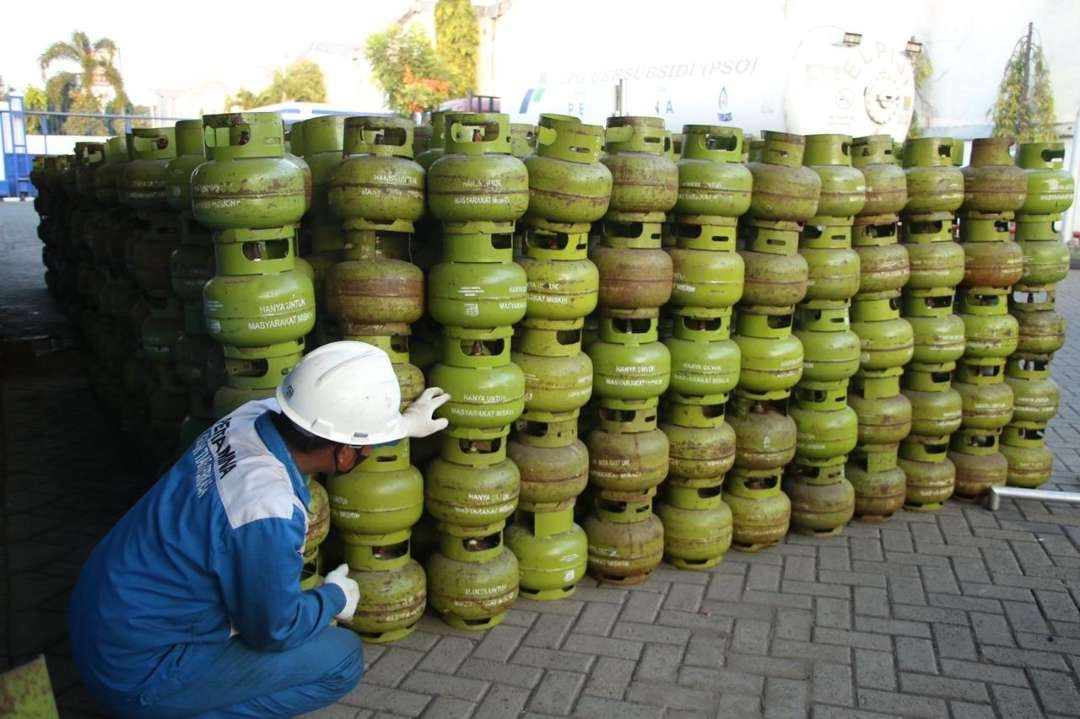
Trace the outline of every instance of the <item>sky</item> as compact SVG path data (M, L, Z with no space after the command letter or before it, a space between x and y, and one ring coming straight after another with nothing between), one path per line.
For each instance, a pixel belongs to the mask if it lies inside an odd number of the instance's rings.
M369 33L382 30L412 6L411 0L360 0L355 2L256 0L244 2L210 2L206 0L161 4L123 0L106 3L66 0L54 0L45 4L20 3L5 10L5 21L18 24L8 28L0 45L0 74L6 85L22 91L28 83L44 85L36 58L54 41L68 40L73 30L84 30L92 40L109 36L120 48L120 66L128 93L135 104L156 104L156 90L193 86L205 82L221 81L231 93L242 86L257 92L269 82L272 72L297 58L314 42L337 44L342 51L362 46Z

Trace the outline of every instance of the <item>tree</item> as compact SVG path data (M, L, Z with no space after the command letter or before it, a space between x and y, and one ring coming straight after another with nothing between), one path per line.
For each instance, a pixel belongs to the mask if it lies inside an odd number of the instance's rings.
M25 90L23 96L23 105L25 110L47 111L48 107L46 94L42 89L32 85L28 85ZM40 134L42 129L42 116L27 116L25 119L27 133L36 134Z
M479 31L475 10L470 0L438 0L435 9L435 31L437 56L451 76L450 97L462 97L476 90Z
M94 90L96 84L110 85L114 94L106 109L117 114L131 111L131 104L125 91L121 73L114 63L117 50L115 43L109 37L91 41L85 32L73 31L70 41L53 43L38 58L43 78L54 63L66 61L78 65L80 72L75 73L63 69L46 79L46 94L50 110L77 112L101 112L102 108ZM96 127L94 118L69 118L64 124L64 131L75 135L73 128Z
M275 71L270 85L257 95L246 89L239 90L236 95L228 99L226 104L230 108L248 109L265 105L289 101L302 102L326 102L326 91L323 73L319 65L311 60L303 58L291 64L282 71Z
M1027 33L1018 40L1007 63L994 106L988 112L994 123L993 136L998 137L1010 137L1022 142L1056 140L1055 123L1056 119L1048 64L1033 25L1029 23Z
M924 129L928 127L933 113L933 108L929 101L929 94L927 86L933 74L933 66L925 43L917 54L909 54L913 70L914 80L914 93L912 118L907 137L909 139L921 136Z
M369 36L366 43L365 54L372 67L375 81L384 92L387 106L396 112L407 115L437 106L441 102L450 98L451 74L442 66L427 36L421 27L414 25L404 28L395 22L383 33L375 33Z

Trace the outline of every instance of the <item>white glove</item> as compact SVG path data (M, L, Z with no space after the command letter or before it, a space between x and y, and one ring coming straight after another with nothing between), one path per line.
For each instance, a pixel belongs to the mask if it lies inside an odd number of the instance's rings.
M449 421L445 418L433 419L433 413L450 399L450 395L437 387L429 387L413 402L406 409L402 414L403 422L409 437L416 438L426 437L447 427Z
M341 621L347 621L352 619L357 608L360 597L360 590L357 582L348 576L349 567L344 563L326 575L324 584L332 584L341 588L345 595L346 599L345 607L335 618Z

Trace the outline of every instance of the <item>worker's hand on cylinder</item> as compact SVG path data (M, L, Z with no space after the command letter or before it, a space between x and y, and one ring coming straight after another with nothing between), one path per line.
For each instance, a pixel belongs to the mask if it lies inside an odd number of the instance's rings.
M449 422L446 418L434 418L433 413L450 399L450 395L437 387L429 387L413 402L407 407L402 416L408 436L414 438L426 437L445 428Z
M348 576L349 566L344 563L326 575L324 584L333 584L341 588L346 598L346 603L344 609L335 618L340 621L348 621L352 619L358 605L360 597L360 592L358 583Z

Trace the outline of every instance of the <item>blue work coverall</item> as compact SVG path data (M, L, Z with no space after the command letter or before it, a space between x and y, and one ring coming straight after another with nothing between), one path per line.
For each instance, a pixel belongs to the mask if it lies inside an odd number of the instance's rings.
M297 715L330 704L354 688L363 671L363 646L355 633L329 624L347 603L343 590L334 584L302 592L299 586L310 492L269 416L280 409L275 400L251 401L215 423L112 529L90 555L74 590L69 610L71 652L90 693L108 714L123 717L269 717Z

